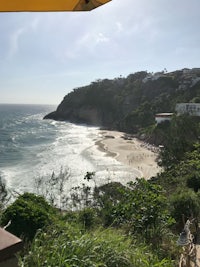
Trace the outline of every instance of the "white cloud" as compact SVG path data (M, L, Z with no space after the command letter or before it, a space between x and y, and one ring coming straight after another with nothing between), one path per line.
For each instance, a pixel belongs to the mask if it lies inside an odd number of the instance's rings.
M82 37L77 40L77 44L75 45L80 46L89 46L92 40L92 34L88 33L85 34L81 36Z
M37 15L32 17L34 18L28 22L26 21L25 20L22 27L22 24L15 29L11 34L10 32L9 43L8 47L9 47L7 59L11 59L19 52L20 48L20 43L24 44L23 43L23 37L27 34L31 34L31 32L37 32L39 28L40 24L40 17L41 16Z
M69 47L69 46L66 48L64 54L65 58L70 59L76 59L83 56L87 54L87 55L92 53L95 52L96 47L110 42L110 38L105 35L105 34L101 32L97 32L91 33L88 32L88 33L83 34L80 38L75 41L74 44Z
M107 37L102 33L98 33L96 37L95 36L96 42L96 44L100 43L104 43L109 42L109 38Z
M121 33L124 29L123 28L122 23L118 22L116 22L117 32Z
M100 32L96 32L92 33L88 33L82 36L77 42L77 47L79 47L81 49L82 46L89 48L87 49L92 49L97 45L101 43L105 43L109 42L109 39L104 33Z
M40 21L40 17L36 16L38 17L33 18L33 19L30 24L30 28L34 31L36 31L38 29Z
M10 59L18 52L19 48L19 42L22 35L26 32L26 28L24 27L22 27L18 29L13 33L11 34L10 39L10 45L8 55L8 59Z

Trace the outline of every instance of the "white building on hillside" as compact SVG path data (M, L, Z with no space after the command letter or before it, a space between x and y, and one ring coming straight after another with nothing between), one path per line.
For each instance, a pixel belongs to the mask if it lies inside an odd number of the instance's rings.
M170 121L172 117L173 113L159 113L155 115L155 119L157 124L165 121Z
M178 115L185 114L187 114L195 116L200 116L200 103L180 103L176 105L176 111Z

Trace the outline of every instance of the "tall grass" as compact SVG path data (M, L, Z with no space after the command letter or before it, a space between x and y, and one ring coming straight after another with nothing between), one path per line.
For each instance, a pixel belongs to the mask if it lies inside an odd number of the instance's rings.
M82 232L78 226L73 226L67 223L66 226L61 228L57 227L53 229L51 228L45 232L39 232L36 236L33 242L29 253L25 257L20 259L20 266L23 267L174 267L173 263L165 259L160 262L156 256L144 245L138 245L130 238L125 237L122 231L114 229L99 229L88 232Z

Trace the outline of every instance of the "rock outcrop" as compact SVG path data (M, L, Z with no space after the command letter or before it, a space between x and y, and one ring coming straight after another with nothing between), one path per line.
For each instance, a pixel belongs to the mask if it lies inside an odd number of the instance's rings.
M165 112L175 112L175 107L177 103L184 102L200 102L200 68L193 69L183 69L168 73L164 71L157 73L148 73L144 71L128 75L126 78L119 77L112 80L106 79L102 80L98 80L85 87L77 88L64 97L57 110L45 116L45 119L64 120L76 123L81 123L129 132L134 133L141 129L154 124L155 120L155 114Z
M69 108L62 109L62 104L61 104L56 111L50 113L43 118L46 119L51 119L61 121L68 121L76 123L80 123L92 125L97 126L101 126L102 124L101 118L99 114L98 115L98 111L93 108L88 108L88 107L77 109L67 109Z

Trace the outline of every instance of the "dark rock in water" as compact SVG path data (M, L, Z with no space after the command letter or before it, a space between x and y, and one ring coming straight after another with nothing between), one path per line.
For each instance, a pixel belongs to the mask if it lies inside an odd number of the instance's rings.
M105 135L105 138L110 139L115 139L115 137L111 135Z
M53 112L52 112L48 114L44 117L44 119L48 119L59 120L63 120L61 115L60 117L59 114L55 111Z
M68 121L74 123L82 124L86 124L96 126L101 126L101 120L99 116L98 117L98 112L94 109L88 108L84 107L86 108L74 109L76 110L70 109L70 110L66 108L65 110L60 110L60 105L59 105L57 110L48 114L43 118L46 119L51 119L59 121Z

